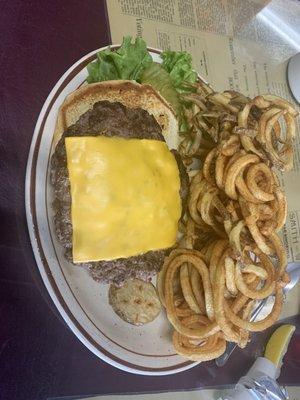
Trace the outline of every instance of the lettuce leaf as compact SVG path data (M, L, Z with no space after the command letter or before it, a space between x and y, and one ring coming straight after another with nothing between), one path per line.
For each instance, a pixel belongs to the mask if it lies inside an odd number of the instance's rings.
M131 36L125 36L123 40L121 47L115 51L108 50L100 51L97 55L97 60L90 63L87 67L88 73L87 82L89 83L117 79L124 79L140 81L140 78L143 70L153 62L152 58L147 49L146 42L142 39L137 37L133 43Z
M162 97L163 97L169 102L178 117L181 113L181 106L178 94L172 83L170 76L167 72L162 66L163 65L154 62L144 70L141 76L141 83L148 84L158 91Z
M193 88L189 88L186 86L184 86L184 83L195 83L197 79L197 73L193 70L192 65L192 59L191 55L186 52L179 52L167 50L161 53L161 57L163 61L162 66L169 74L173 85L179 93L185 92L189 92L193 91Z
M192 59L191 55L185 52L177 52L168 50L161 53L162 64L155 63L147 49L145 41L138 37L133 41L131 36L125 36L123 40L121 47L115 51L108 49L97 53L97 60L90 63L87 67L88 73L87 82L91 83L109 80L117 80L121 79L134 80L141 83L146 83L152 85L172 106L177 116L182 130L186 130L186 124L180 94L194 91L193 87L186 86L185 83L194 83L197 79L197 74L192 68Z
M154 62L144 70L141 76L141 83L150 84L153 88L159 92L162 97L171 105L178 119L179 126L180 132L185 132L187 129L187 122L183 112L183 108L179 93L173 84L170 75L162 66L163 65Z

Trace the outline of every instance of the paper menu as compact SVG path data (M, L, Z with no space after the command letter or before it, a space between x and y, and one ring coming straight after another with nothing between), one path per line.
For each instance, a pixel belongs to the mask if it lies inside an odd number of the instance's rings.
M112 39L113 43L121 43L123 35L142 36L149 46L162 49L186 50L192 54L195 70L218 91L233 89L252 97L258 94L271 92L292 101L286 78L286 69L289 58L300 51L300 3L293 0L286 1L282 0L271 1L263 0L161 0L108 0L107 5ZM289 261L300 262L300 122L298 117L297 126L298 133L295 145L295 165L294 170L281 176L281 181L288 198L289 207L286 225L282 232L287 251Z

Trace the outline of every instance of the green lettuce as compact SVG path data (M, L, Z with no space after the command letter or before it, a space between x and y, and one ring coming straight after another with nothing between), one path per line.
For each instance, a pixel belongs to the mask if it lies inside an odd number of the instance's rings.
M141 83L148 84L158 91L167 101L172 107L178 119L179 124L179 128L181 132L185 132L187 129L187 122L184 116L182 102L179 93L176 88L175 88L169 73L161 66L163 65L154 62L144 70L141 76Z
M141 76L141 83L148 84L158 91L161 95L163 97L170 103L178 117L181 113L181 104L179 98L178 93L174 87L170 76L167 72L162 66L163 65L154 62L146 68L143 72Z
M185 52L177 52L168 50L161 53L162 64L155 63L147 49L145 41L137 37L134 41L131 36L125 36L123 40L121 47L115 51L108 49L97 53L97 60L90 63L87 67L88 73L87 82L91 83L109 80L134 80L141 83L146 83L152 85L172 106L178 118L182 130L186 130L186 123L180 94L194 91L193 87L185 84L197 82L197 74L192 67L192 56Z
M191 55L186 52L179 52L167 50L161 53L161 57L163 61L162 66L169 74L173 85L176 90L180 93L194 91L191 87L189 88L183 84L188 83L195 83L197 79L197 73L193 70L192 65L192 59Z
M101 51L97 53L97 60L91 63L87 67L88 73L87 82L90 83L109 80L125 79L139 81L143 70L153 62L152 58L147 49L145 41L137 37L132 43L132 37L126 35L123 39L121 47L115 51L107 50Z
M183 112L183 103L180 95L183 93L188 93L196 91L192 86L186 85L188 83L195 83L197 79L197 73L192 68L192 58L188 53L171 51L168 50L161 53L162 64L158 64L154 62L144 69L141 75L141 83L146 83L151 85L169 102L176 114L178 119L181 132L186 132L188 125Z

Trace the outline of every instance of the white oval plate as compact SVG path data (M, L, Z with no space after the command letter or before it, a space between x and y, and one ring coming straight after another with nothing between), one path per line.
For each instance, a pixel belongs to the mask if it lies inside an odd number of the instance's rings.
M58 310L70 328L83 344L101 359L122 370L143 375L163 375L172 374L189 369L198 363L186 360L175 354L171 341L171 328L163 311L152 323L142 327L136 327L124 322L114 313L109 305L107 296L108 286L96 283L83 269L75 267L66 261L63 254L63 250L56 239L54 231L52 209L52 190L49 180L49 162L53 149L53 136L56 119L59 107L67 95L83 84L87 76L86 65L96 58L96 53L108 47L104 47L88 54L75 63L59 80L47 98L40 113L35 129L30 150L26 174L26 192L25 197L27 220L31 242L39 270L45 285ZM149 49L154 60L160 62L160 51L155 49ZM120 46L110 46L115 48Z

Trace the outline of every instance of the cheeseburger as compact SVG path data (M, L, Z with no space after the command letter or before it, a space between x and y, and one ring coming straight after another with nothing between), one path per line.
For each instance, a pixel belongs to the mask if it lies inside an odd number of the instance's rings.
M121 284L130 278L137 278L146 281L160 270L165 257L176 243L178 230L178 226L188 193L188 177L177 150L179 142L178 129L178 120L171 106L152 86L129 80L114 80L84 85L68 96L60 108L54 136L55 146L51 161L51 181L54 191L54 222L57 238L64 248L67 259L75 265L87 268L93 278L99 282Z

